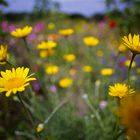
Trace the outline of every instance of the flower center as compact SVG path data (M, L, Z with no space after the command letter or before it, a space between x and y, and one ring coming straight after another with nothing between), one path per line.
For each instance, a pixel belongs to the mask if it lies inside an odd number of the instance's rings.
M5 89L11 90L10 89L18 88L24 84L24 79L23 78L15 77L13 78L12 78L6 81L5 85Z

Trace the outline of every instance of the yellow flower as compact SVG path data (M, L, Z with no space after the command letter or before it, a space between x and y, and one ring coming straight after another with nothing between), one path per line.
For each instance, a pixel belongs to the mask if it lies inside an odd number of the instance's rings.
M0 64L5 64L7 60L8 56L7 51L7 46L1 45L0 46Z
M57 43L53 41L44 41L40 43L37 47L39 49L51 49L56 47Z
M76 56L73 54L66 54L65 56L64 54L64 58L63 56L64 60L65 60L69 62L72 62L76 60Z
M34 74L32 74L28 76L27 76L29 72L29 68L19 67L18 68L14 69L16 68L12 68L12 70L6 70L5 72L1 71L3 72L0 72L1 75L0 80L0 92L6 92L6 95L7 97L10 96L11 93L16 94L17 92L21 92L25 90L25 87L29 85L29 81L32 81L37 79L35 78L30 77Z
M138 93L136 94L133 95L135 96L130 96L126 98L123 98L121 101L121 103L119 109L119 117L122 124L126 128L127 132L127 136L129 140L139 140L140 136L140 94Z
M120 98L130 95L135 92L134 89L130 89L130 87L129 87L125 84L117 83L112 86L109 86L109 95L111 96L115 96Z
M120 46L119 44L118 51L121 53L126 52L127 51L127 47L125 45L121 44Z
M130 60L126 60L125 62L125 66L129 67L131 61ZM136 62L134 60L132 63L132 67L131 65L132 68L136 66Z
M47 26L49 30L53 30L55 28L55 24L51 22L47 24L49 25Z
M54 50L50 49L46 50L41 50L39 53L39 54L41 58L45 58L54 54Z
M46 73L50 75L52 75L58 73L59 69L59 67L55 65L49 64L51 65L47 65L46 68Z
M85 67L84 65L82 69L83 71L88 73L93 71L93 68L89 65L85 65Z
M23 38L30 34L32 30L32 27L30 26L26 26L22 28L17 28L16 30L11 32L11 35L18 38Z
M85 37L83 40L84 44L87 46L92 47L98 45L99 41L98 38L91 36L87 36L89 37Z
M99 57L103 57L104 54L102 50L98 50L96 53L97 56Z
M41 123L37 125L39 126L36 127L36 132L39 133L44 130L44 125L45 124Z
M136 54L140 54L140 39L139 35L136 35L134 34L133 38L131 34L129 34L127 38L127 36L125 36L122 38L123 42L124 45L130 49L132 53Z
M63 88L66 88L72 85L73 81L71 78L64 78L59 81L59 86Z
M74 32L74 30L70 28L66 28L68 29L63 29L59 30L59 34L63 36L67 36L65 37L72 35Z
M109 76L113 74L114 72L114 70L110 68L103 68L101 71L101 75L105 76Z

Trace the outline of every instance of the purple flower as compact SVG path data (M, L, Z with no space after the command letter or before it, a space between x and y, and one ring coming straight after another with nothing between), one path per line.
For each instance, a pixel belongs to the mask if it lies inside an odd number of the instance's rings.
M101 110L105 109L107 105L107 101L103 100L101 102L100 100L99 107Z
M37 37L35 33L31 33L27 38L28 41L30 42L34 41Z
M50 91L54 93L58 92L57 91L57 87L55 85L51 85L53 86L50 86Z
M36 33L40 32L44 29L45 25L43 22L39 22L35 24L33 28L33 31Z
M39 91L40 90L40 86L38 82L37 81L33 81L32 84L32 86L35 91Z

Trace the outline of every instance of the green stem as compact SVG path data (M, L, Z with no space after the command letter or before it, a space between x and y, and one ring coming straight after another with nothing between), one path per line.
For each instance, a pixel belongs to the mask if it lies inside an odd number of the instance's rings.
M35 124L32 117L31 113L26 107L19 93L17 93L17 96L25 111L28 115L28 117L34 128L35 134L37 137L37 138L41 137L36 133L35 128ZM38 138L37 140L39 140Z
M25 37L24 36L23 41L24 41L27 52L31 53L30 52L30 49L29 48Z
M60 108L68 101L66 100L65 100L59 104L52 112L47 118L44 122L44 124L47 124L49 121L59 109Z
M25 111L27 113L30 120L32 124L34 124L33 119L32 119L30 111L27 109L22 99L23 98L21 98L19 93L17 93L17 96Z
M88 98L88 97L84 100L86 100L87 104L89 107L93 112L96 118L96 119L98 122L102 130L104 131L104 126L101 120L101 118L98 112L97 111L90 102Z
M128 70L128 87L130 84L130 74L133 61L136 55L136 54L133 53L130 64Z

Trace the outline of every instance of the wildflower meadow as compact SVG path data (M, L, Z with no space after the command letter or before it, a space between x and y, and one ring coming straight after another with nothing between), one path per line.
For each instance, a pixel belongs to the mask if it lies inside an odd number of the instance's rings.
M139 25L140 18L140 14L136 9L140 8L140 3L134 0L127 5L127 0L126 1L126 9L123 11L111 11L91 17L87 17L76 15L71 15L52 10L45 13L37 12L30 14L20 15L16 14L14 15L1 12L0 27L0 140L140 140L140 75L140 29ZM0 4L6 5L6 1L0 2ZM106 3L112 5L111 1L106 1Z

